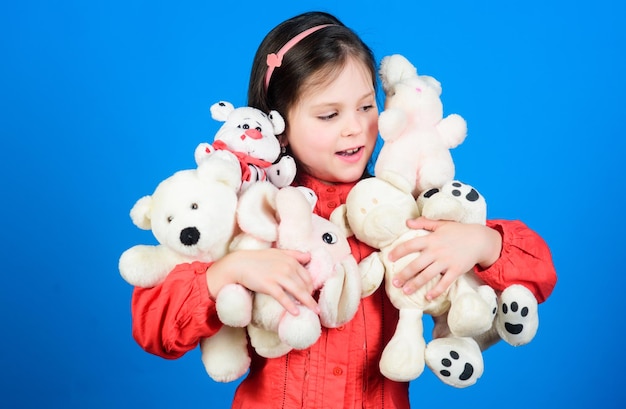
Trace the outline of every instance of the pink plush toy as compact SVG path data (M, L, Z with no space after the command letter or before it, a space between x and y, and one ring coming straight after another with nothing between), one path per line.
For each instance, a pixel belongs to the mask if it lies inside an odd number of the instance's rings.
M375 174L398 185L405 184L409 186L414 197L431 188L441 186L454 178L455 168L449 150L463 142L467 132L466 121L456 113L443 118L443 106L440 98L441 92L441 85L435 78L417 74L416 68L402 55L391 55L382 59L380 70L380 76L386 96L385 108L379 117L379 131L384 143L375 167Z
M311 253L311 261L306 267L312 277L315 289L319 290L318 304L321 310L320 316L303 306L299 306L300 312L296 317L290 314L273 298L264 294L253 294L238 285L228 285L217 294L217 307L220 320L232 326L247 326L252 346L261 356L274 357L282 355L293 349L306 349L319 338L322 325L333 329L347 322L355 315L361 296L361 279L359 267L353 257L347 240L336 225L312 212L316 198L310 190L304 188L286 187L279 189L268 182L260 182L250 186L240 197L238 212L238 224L243 233L234 240L233 245L236 249L276 247L286 249L293 249Z

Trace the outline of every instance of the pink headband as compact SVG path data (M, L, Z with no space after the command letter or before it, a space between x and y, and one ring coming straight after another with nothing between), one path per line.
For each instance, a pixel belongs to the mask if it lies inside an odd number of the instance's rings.
M271 53L267 55L266 61L268 68L266 75L265 82L265 89L267 90L269 85L272 74L275 68L281 66L283 57L289 50L304 38L313 33L325 27L329 26L334 24L324 24L322 25L314 26L304 31L297 35L288 42L276 53Z

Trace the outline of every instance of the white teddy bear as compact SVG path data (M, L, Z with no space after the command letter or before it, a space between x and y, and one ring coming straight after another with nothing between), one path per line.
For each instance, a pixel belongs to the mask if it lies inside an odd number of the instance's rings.
M151 230L159 245L136 245L125 251L121 256L119 262L119 269L122 276L129 284L139 287L154 287L163 281L168 273L178 264L196 261L211 262L225 255L235 232L235 222L237 202L237 192L241 184L241 169L228 153L220 153L204 161L195 169L181 170L161 182L152 194L140 198L131 209L130 215L133 222L140 229Z
M224 123L216 133L213 144L205 143L200 143L194 152L195 159L198 164L216 150L225 150L234 154L240 162L242 167L242 192L254 182L268 180L277 187L282 187L290 185L296 175L296 167L294 159L288 155L281 155L281 147L277 136L285 130L285 123L283 118L276 110L267 114L253 107L242 107L236 108L230 103L223 100L211 106L211 112L213 118Z
M433 340L427 346L425 357L427 365L444 383L457 387L466 387L475 383L482 373L484 367L481 352L501 339L513 346L524 345L533 339L538 328L538 308L537 301L531 291L522 285L514 284L497 294L487 286L472 272L467 272L467 276L490 306L495 317L491 329L472 338L458 338L453 336L447 325L444 315L435 318L435 325L433 331ZM434 188L422 193L417 201L421 215L434 220L452 220L464 223L486 224L487 207L484 197L471 186L456 180L447 183L439 188Z
M385 57L381 62L380 76L386 97L384 110L379 117L379 133L385 144L379 155L375 167L375 174L398 185L402 183L408 183L414 197L431 188L441 186L454 178L455 168L449 150L459 145L466 138L467 128L465 120L455 113L443 118L443 107L440 97L442 91L440 83L433 77L417 74L416 68L404 57L398 54Z
M175 266L182 263L198 261L205 262L215 261L227 253L229 245L236 232L236 211L241 180L241 166L228 152L217 152L198 165L197 169L181 170L161 182L152 194L139 199L131 210L131 219L138 228L152 231L159 244L155 245L136 245L125 251L120 257L119 268L122 277L133 286L149 288L160 284ZM218 382L229 382L243 375L249 367L250 360L248 355L246 334L242 329L223 326L216 334L203 343L202 359L209 376Z

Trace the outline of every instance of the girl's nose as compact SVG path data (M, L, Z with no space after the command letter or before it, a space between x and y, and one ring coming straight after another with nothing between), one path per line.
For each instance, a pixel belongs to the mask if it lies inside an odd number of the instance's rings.
M360 120L356 114L352 114L347 116L342 130L342 136L350 136L358 134L362 131L363 127Z

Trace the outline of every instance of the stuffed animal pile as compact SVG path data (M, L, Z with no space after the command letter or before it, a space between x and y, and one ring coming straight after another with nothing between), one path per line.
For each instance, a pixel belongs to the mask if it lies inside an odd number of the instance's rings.
M223 326L218 333L200 342L203 365L212 379L228 383L244 375L249 368L248 340L258 355L269 358L281 356L293 349L306 349L318 340L322 327L339 327L353 318L361 298L372 294L383 282L390 301L400 311L395 333L384 348L379 365L382 375L396 381L409 381L420 376L427 365L442 382L460 388L474 384L484 372L482 351L500 339L514 346L531 342L538 328L537 302L529 290L518 284L497 293L470 271L460 277L439 298L427 299L425 294L441 280L440 275L409 296L392 284L393 275L421 254L415 253L391 263L387 254L399 244L430 232L407 228L406 221L422 215L432 219L485 224L486 204L483 197L470 186L454 180L455 168L449 151L464 141L467 131L465 120L456 113L443 117L440 82L430 76L418 75L415 67L402 55L391 55L381 61L380 76L386 96L385 108L379 118L379 131L384 142L375 167L375 176L359 181L350 192L344 205L339 206L328 221L312 212L317 199L311 190L291 186L296 174L295 160L283 154L277 136L285 130L285 121L276 110L267 114L250 107L236 108L225 100L211 106L212 118L224 122L211 143L200 143L194 152L197 168L181 171L161 182L152 195L139 199L131 211L132 220L141 229L151 229L159 245L136 245L123 253L119 262L120 273L127 282L138 287L156 287L177 264L196 261L213 262L231 251L276 247L310 252L311 260L306 267L319 293L320 315L299 304L299 315L289 315L277 301L265 294L255 294L238 284L227 285L216 295L216 309ZM347 239L351 235L377 250L358 264L352 256ZM433 339L427 344L422 323L424 313L434 317Z

